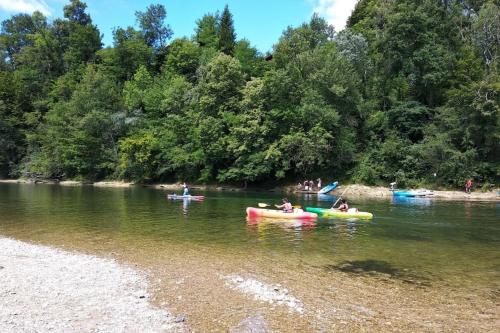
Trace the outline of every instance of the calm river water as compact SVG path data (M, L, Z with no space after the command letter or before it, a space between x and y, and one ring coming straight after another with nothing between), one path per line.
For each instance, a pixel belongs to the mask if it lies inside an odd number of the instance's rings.
M246 220L245 208L260 203L277 203L283 194L262 192L237 193L231 192L193 192L207 196L204 202L174 202L165 200L165 192L142 187L126 188L67 187L50 185L0 184L0 234L71 247L72 243L88 243L87 249L103 247L102 243L115 243L126 252L129 247L146 261L163 254L163 250L188 249L196 255L224 258L225 266L234 256L236 266L245 260L251 265L255 260L261 270L272 269L278 280L283 281L275 263L285 263L283 273L289 275L292 271L315 269L354 274L381 274L415 286L449 286L475 289L484 288L498 294L500 275L500 204L496 202L459 202L422 199L398 200L365 200L350 197L350 206L374 213L374 219L369 221L322 219L307 225L293 222L285 223L254 223ZM289 197L293 203L305 206L328 207L336 197L331 196L300 195Z

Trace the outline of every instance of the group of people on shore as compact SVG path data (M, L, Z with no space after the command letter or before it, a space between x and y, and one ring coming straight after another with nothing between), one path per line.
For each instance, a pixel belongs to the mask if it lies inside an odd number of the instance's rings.
M305 191L311 191L320 190L322 186L321 178L316 179L317 183L314 182L314 180L305 180L303 183L299 182L296 187L298 189L296 190Z

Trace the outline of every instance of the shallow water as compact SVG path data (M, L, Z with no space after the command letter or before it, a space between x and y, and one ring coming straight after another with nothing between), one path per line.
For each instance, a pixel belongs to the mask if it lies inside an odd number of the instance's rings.
M246 221L245 208L260 203L278 203L283 194L266 192L193 192L207 196L203 202L169 201L165 199L166 192L140 187L124 188L68 187L52 185L0 184L0 234L99 255L109 256L144 268L153 282L158 306L166 303L173 312L187 314L189 325L198 331L226 331L252 314L263 315L271 331L356 331L369 329L375 331L491 331L500 321L500 204L496 202L473 202L441 201L425 199L369 200L348 197L351 206L374 213L374 220L319 219L315 222L306 224L296 221ZM220 276L239 275L269 283L280 283L302 302L306 310L304 315L290 314L287 309L255 300L227 289ZM289 197L295 205L329 207L336 198L332 196L300 195Z
M123 238L132 246L136 247L153 242L157 244L165 243L192 246L202 246L224 254L245 253L251 258L261 255L269 255L293 263L306 262L310 265L357 273L380 272L402 279L409 277L420 282L444 281L451 283L472 283L490 286L500 278L500 204L495 202L450 202L425 199L371 200L351 199L351 206L374 213L373 221L332 219L321 219L309 225L303 225L299 222L272 222L246 221L245 208L261 202L270 203L279 202L279 194L263 193L202 192L207 197L204 202L166 201L162 191L145 188L120 188L68 187L45 185L1 184L0 189L0 230L26 238L53 232L70 236L74 233L83 233L94 239ZM299 205L327 207L335 200L335 196L300 195L289 199Z

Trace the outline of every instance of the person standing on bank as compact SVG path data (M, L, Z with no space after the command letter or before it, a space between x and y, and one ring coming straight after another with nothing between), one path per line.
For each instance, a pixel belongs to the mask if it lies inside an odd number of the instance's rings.
M471 192L471 188L472 190L473 183L471 179L468 179L466 182L465 188L465 192L470 194Z

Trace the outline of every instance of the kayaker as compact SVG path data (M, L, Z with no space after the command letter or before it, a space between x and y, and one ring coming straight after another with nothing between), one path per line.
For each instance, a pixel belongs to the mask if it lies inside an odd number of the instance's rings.
M349 209L347 201L344 199L342 199L341 202L341 204L338 209L339 210L342 212L347 212Z
M283 212L286 213L292 213L293 211L293 207L290 202L289 202L287 198L283 198L282 200L283 204L281 205L275 205L276 208L283 209Z
M322 186L321 178L318 178L317 181L318 190L319 190L322 188L321 184Z
M183 196L189 196L189 194L190 196L188 187L185 182L183 185L184 190L183 188Z

